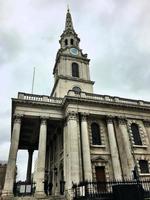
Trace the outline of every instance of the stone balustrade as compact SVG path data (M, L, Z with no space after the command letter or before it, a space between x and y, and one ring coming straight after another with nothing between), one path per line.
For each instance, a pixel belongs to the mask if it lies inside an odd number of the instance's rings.
M90 100L102 101L114 103L129 104L135 105L136 106L138 105L143 106L150 107L150 102L141 100L137 100L122 98L113 96L105 95L101 95L89 93L82 92L78 94L73 91L74 90L69 90L67 95L69 98L69 96L73 97L82 98ZM50 102L48 103L62 104L63 102L63 98L52 97L44 95L39 95L24 93L19 92L18 95L18 99L28 100L35 101Z
M67 96L71 96L83 98L90 99L88 100L104 101L124 104L128 104L137 105L150 107L150 102L141 100L128 99L124 98L117 97L113 96L105 95L101 95L89 93L82 92L78 94L77 94L72 90L68 91L68 92Z
M56 98L44 95L39 95L24 93L19 92L18 95L18 99L26 100L37 101L46 102L50 103L61 104L63 100L62 98Z

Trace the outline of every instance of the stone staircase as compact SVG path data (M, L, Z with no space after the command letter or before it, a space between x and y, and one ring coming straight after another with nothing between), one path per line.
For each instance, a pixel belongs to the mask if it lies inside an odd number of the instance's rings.
M66 200L65 196L61 195L56 196L50 195L52 196L46 196L43 198L37 198L33 196L26 196L18 197L14 197L13 200Z

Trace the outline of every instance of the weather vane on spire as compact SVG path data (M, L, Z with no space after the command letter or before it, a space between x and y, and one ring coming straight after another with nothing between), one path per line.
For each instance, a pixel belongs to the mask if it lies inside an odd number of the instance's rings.
M67 11L69 12L70 11L69 6L69 2L67 5Z

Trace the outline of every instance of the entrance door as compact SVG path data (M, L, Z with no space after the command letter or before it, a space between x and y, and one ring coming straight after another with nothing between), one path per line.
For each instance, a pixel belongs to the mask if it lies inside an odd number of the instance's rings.
M97 186L98 192L106 191L106 182L105 171L105 167L101 166L102 167L96 166L98 167L95 167L96 176Z
M60 171L60 194L63 195L64 193L65 186L64 175L63 168L61 168Z

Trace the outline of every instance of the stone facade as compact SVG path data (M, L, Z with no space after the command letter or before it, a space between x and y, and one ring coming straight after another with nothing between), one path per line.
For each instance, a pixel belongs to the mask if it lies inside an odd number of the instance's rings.
M1 195L4 184L6 171L7 164L0 163L0 195Z
M28 150L29 154L27 174L27 181L31 182L31 177L32 155L34 150L38 150L38 156L36 166L36 177L35 175L36 186L35 197L45 198L44 184L45 180L53 185L51 195L60 195L61 191L61 183L65 181L65 196L70 199L72 183L78 183L85 180L102 181L115 179L119 180L128 179L133 177L133 170L137 170L137 176L142 177L150 177L150 102L122 98L105 95L93 94L93 86L94 82L90 80L89 64L89 60L79 47L80 40L74 30L70 12L67 12L65 30L61 36L60 43L61 46L57 54L53 74L54 72L55 83L50 97L46 96L22 93L18 93L18 98L12 98L12 128L11 144L6 175L2 197L13 196L13 189L16 158L18 149Z

